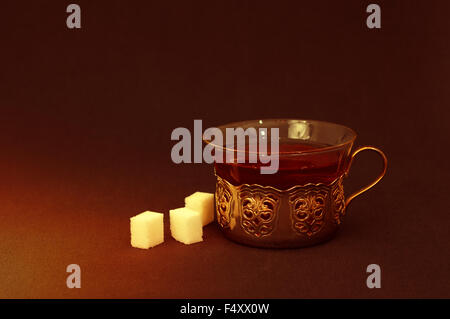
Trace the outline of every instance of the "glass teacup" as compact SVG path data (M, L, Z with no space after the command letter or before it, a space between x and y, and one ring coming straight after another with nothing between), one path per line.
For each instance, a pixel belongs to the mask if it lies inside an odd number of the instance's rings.
M280 248L309 246L331 239L337 231L342 221L348 206L352 199L373 186L383 177L386 171L387 161L385 154L377 148L370 146L361 147L351 152L357 134L351 129L342 125L319 121L294 119L269 119L231 123L218 127L225 137L227 127L232 129L265 128L267 133L273 128L278 128L277 141L278 171L273 174L261 174L261 167L266 165L260 162L224 163L215 162L216 186L215 199L217 223L227 238L240 243L260 247L275 247ZM343 180L347 175L354 157L363 150L376 151L383 159L383 170L375 180L364 188L345 199L343 185ZM220 146L210 139L204 138L205 142L222 151L236 153L243 151L245 158L249 158L252 151L249 147L243 150L231 149L226 144ZM269 132L265 138L272 139Z

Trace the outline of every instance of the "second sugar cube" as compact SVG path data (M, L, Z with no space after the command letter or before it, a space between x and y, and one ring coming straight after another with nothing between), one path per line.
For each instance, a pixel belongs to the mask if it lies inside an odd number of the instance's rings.
M171 233L173 238L185 244L191 244L203 241L203 228L202 215L198 212L188 208L185 207L181 208L170 210L170 227Z
M185 198L185 206L195 211L199 212L202 218L203 227L204 226L210 223L214 220L214 194L210 193L200 192L195 192L195 193Z

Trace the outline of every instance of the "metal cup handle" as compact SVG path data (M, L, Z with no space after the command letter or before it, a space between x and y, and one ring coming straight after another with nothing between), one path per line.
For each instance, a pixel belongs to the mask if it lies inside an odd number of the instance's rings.
M387 168L387 158L385 154L379 149L375 147L371 146L362 146L355 150L351 155L350 161L346 171L345 176L347 177L351 166L356 155L361 152L367 150L373 151L378 153L382 158L383 162L383 170L373 182L364 187L358 191L352 194L346 199L345 203L345 207L347 208L350 202L357 196L363 193L371 188L381 180L384 176L386 172Z

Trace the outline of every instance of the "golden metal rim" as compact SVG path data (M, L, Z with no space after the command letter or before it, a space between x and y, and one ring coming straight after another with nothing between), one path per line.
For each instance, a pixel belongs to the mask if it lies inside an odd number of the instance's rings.
M288 193L294 191L298 189L312 186L317 187L324 186L328 186L328 187L333 185L345 176L345 174L342 175L335 179L330 183L329 184L323 183L309 183L302 185L296 185L291 187L287 189L279 189L272 186L265 186L258 184L243 184L237 185L237 186L231 183L227 180L225 178L221 177L215 173L215 176L234 188L238 189L238 190L245 187L250 187L254 186L272 190L281 193Z

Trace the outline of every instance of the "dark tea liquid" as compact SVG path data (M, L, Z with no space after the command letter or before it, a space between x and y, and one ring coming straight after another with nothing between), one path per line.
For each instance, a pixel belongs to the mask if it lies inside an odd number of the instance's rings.
M298 185L304 185L308 183L320 183L329 184L344 173L347 164L346 161L348 148L344 147L333 150L328 150L322 151L318 149L329 145L306 143L284 143L280 142L279 149L279 168L277 173L273 174L261 174L260 168L270 164L256 163L215 163L216 174L234 185L249 184L258 184L264 186L271 186L280 189L286 189ZM300 154L285 154L288 152L304 152Z

